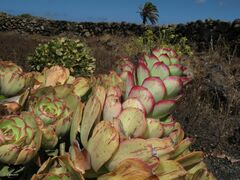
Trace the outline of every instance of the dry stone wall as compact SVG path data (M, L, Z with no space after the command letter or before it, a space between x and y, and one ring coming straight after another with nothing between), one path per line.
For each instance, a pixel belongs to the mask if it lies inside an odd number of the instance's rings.
M78 22L58 21L45 19L43 18L33 17L27 14L18 16L12 16L5 13L0 13L0 31L17 31L21 33L35 33L47 36L58 35L62 33L70 32L77 35L85 37L102 35L105 34L110 34L127 36L138 35L142 35L145 30L149 28L153 30L153 32L158 33L159 29L168 28L170 27L175 29L176 33L181 34L197 44L200 50L209 46L220 39L223 39L234 47L237 46L240 50L240 19L237 19L231 22L226 22L217 20L213 20L197 21L184 24L161 26L146 26L130 23L110 23L104 22L100 23L84 22L76 23Z

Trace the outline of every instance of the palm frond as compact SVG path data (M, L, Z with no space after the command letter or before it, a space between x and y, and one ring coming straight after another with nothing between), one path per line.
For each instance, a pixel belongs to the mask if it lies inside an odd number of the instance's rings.
M139 8L139 12L141 17L143 21L143 24L147 23L149 20L151 23L152 24L156 24L156 23L158 20L159 14L158 16L158 11L156 6L150 2L146 2L143 7Z

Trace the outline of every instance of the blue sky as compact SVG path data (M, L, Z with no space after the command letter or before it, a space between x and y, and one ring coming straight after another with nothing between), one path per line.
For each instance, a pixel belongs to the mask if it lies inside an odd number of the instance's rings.
M103 21L118 22L126 21L125 22L141 23L141 18L137 12L139 7L144 4L147 0L0 0L0 10L15 15L24 13L28 13L36 16L40 16L53 19L76 21L88 21L99 22ZM208 19L206 18L219 19L229 21L240 17L240 0L152 0L151 2L156 5L159 11L159 24L184 23L200 19Z

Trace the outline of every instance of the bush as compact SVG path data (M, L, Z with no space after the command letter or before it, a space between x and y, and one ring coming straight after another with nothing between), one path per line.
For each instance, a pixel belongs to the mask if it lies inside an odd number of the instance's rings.
M34 54L29 56L28 59L29 65L30 63L31 70L37 71L41 71L46 67L50 67L54 65L60 65L69 68L70 71L72 75L76 75L87 76L91 75L95 70L96 67L95 62L95 58L91 56L91 53L89 48L78 40L74 40L63 38L58 38L52 40L45 44L40 44L36 49Z
M187 38L179 35L174 32L176 31L172 28L169 28L165 29L160 29L158 33L154 33L151 29L146 30L142 36L132 38L130 43L128 43L125 47L127 53L131 56L132 54L136 54L136 52L144 52L148 53L152 49L155 47L169 47L176 50L177 52L180 56L185 55L192 56L193 54L192 48L190 46Z

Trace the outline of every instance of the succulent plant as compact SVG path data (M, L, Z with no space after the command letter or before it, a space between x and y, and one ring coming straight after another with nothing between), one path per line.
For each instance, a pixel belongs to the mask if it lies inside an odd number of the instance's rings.
M42 123L38 117L33 114L29 112L21 112L21 115L13 115L5 116L1 117L0 122L0 162L3 163L16 165L28 163L37 153L40 147L42 139L42 133L39 128Z
M32 88L32 93L33 93L39 89L46 87L54 87L54 91L58 91L57 92L59 96L64 96L70 93L72 93L80 97L84 96L88 91L91 87L91 82L90 78L79 77L75 78L76 77L71 76L68 69L60 66L53 66L50 68L45 68L41 73L37 72L34 73L34 81L35 79L33 90Z
M93 57L91 55L90 49L84 44L79 41L80 40L75 40L64 38L59 38L51 40L47 43L43 44L41 44L36 48L35 53L31 55L28 57L28 61L32 70L37 71L41 71L46 67L50 67L56 65L64 66L65 67L69 69L72 75L77 75L88 76L92 74L95 70L96 66L95 63L96 59Z
M65 86L56 86L55 88L51 86L52 87L48 87L42 88L35 92L31 97L29 104L29 111L33 112L43 123L43 126L40 128L43 133L42 147L47 148L54 148L58 142L58 138L63 137L67 134L70 130L71 125L76 106L80 103L80 99L70 91L65 91Z
M24 73L20 67L13 63L8 61L0 61L0 94L1 96L10 97L17 95L20 93L29 86L30 86L32 81L33 77L32 73Z
M191 139L185 136L184 132L179 123L170 115L180 97L183 86L189 81L189 77L185 74L186 68L182 65L175 51L164 48L153 50L151 55L144 55L139 61L136 67L129 59L124 58L116 64L116 72L112 71L108 74L88 78L71 76L68 69L58 66L44 69L41 73L34 72L34 86L30 89L18 91L16 96L9 98L1 96L0 109L3 107L16 115L3 116L0 120L0 163L17 165L27 163L35 157L40 168L33 176L31 180L44 179L74 179L97 178L101 180L117 179L121 180L130 179L184 179L188 180L195 179L215 179L213 175L207 171L206 166L203 162L203 151L190 151ZM19 71L19 67L10 64L11 72ZM13 110L15 102L21 107L18 111ZM57 145L60 145L60 156L56 154ZM0 168L0 177L4 171ZM69 152L64 151L69 147ZM42 165L41 160L46 160ZM22 112L23 109L30 112ZM66 146L61 146L63 142Z
M80 139L84 149L74 149L80 153L85 152L85 156L81 155L87 161L88 167L85 166L86 176L91 172L91 177L99 177L99 179L108 179L115 178L122 179L126 178L131 179L137 178L141 179L141 175L145 177L152 178L168 179L190 177L197 177L193 168L196 169L203 160L203 153L196 151L191 153L188 149L192 141L188 138L184 138L184 133L179 123L175 122L171 116L163 119L162 121L152 118L147 118L141 102L130 98L121 103L121 92L119 88L114 86L104 90L100 87L96 87L86 104L83 113L82 119L79 125ZM204 173L210 180L213 176L207 172L206 168L200 168Z
M140 57L137 67L128 59L124 58L117 62L116 69L122 79L125 83L125 98L128 102L132 99L138 99L136 100L131 100L133 104L142 104L143 110L147 115L146 116L160 119L165 117L171 113L174 109L176 105L177 100L181 97L181 91L183 87L190 79L190 78L183 74L187 69L182 65L180 63L180 59L174 50L165 48L159 49L155 48L152 52L152 54L148 55L145 54L141 59Z
M37 72L34 73L34 80L35 78L34 89L35 89L43 87L51 86L62 85L66 83L70 77L70 73L68 69L60 66L53 66L49 68L44 68L42 72L41 73Z
M203 153L198 151L192 152L188 149L192 141L188 138L184 138L184 133L179 123L175 122L169 111L169 104L178 100L185 78L167 75L162 81L158 76L149 77L141 71L141 66L139 73L132 63L125 59L118 64L118 73L121 72L120 76L125 83L125 95L128 90L128 94L125 98L125 101L121 101L124 94L119 86L96 86L93 90L92 94L86 104L81 121L79 125L80 141L84 148L78 152L85 152L85 160L89 155L88 165L91 166L86 169L86 177L91 171L91 177L99 177L99 179L122 179L127 178L131 179L135 178L140 179L141 175L147 178L153 178L168 179L190 177L195 177L198 170L194 171L203 160ZM210 179L214 177L207 172L206 168L200 168L202 173L206 175ZM159 108L157 115L154 115L154 106L152 107L152 102ZM134 85L143 79L139 86Z
M84 178L80 171L77 170L74 166L70 158L70 155L68 154L63 154L65 155L58 156L51 158L50 158L46 161L44 163L40 168L36 174L35 173L31 179L32 180L49 180L54 179L59 180L64 179L69 180L74 179L79 180L84 179Z

